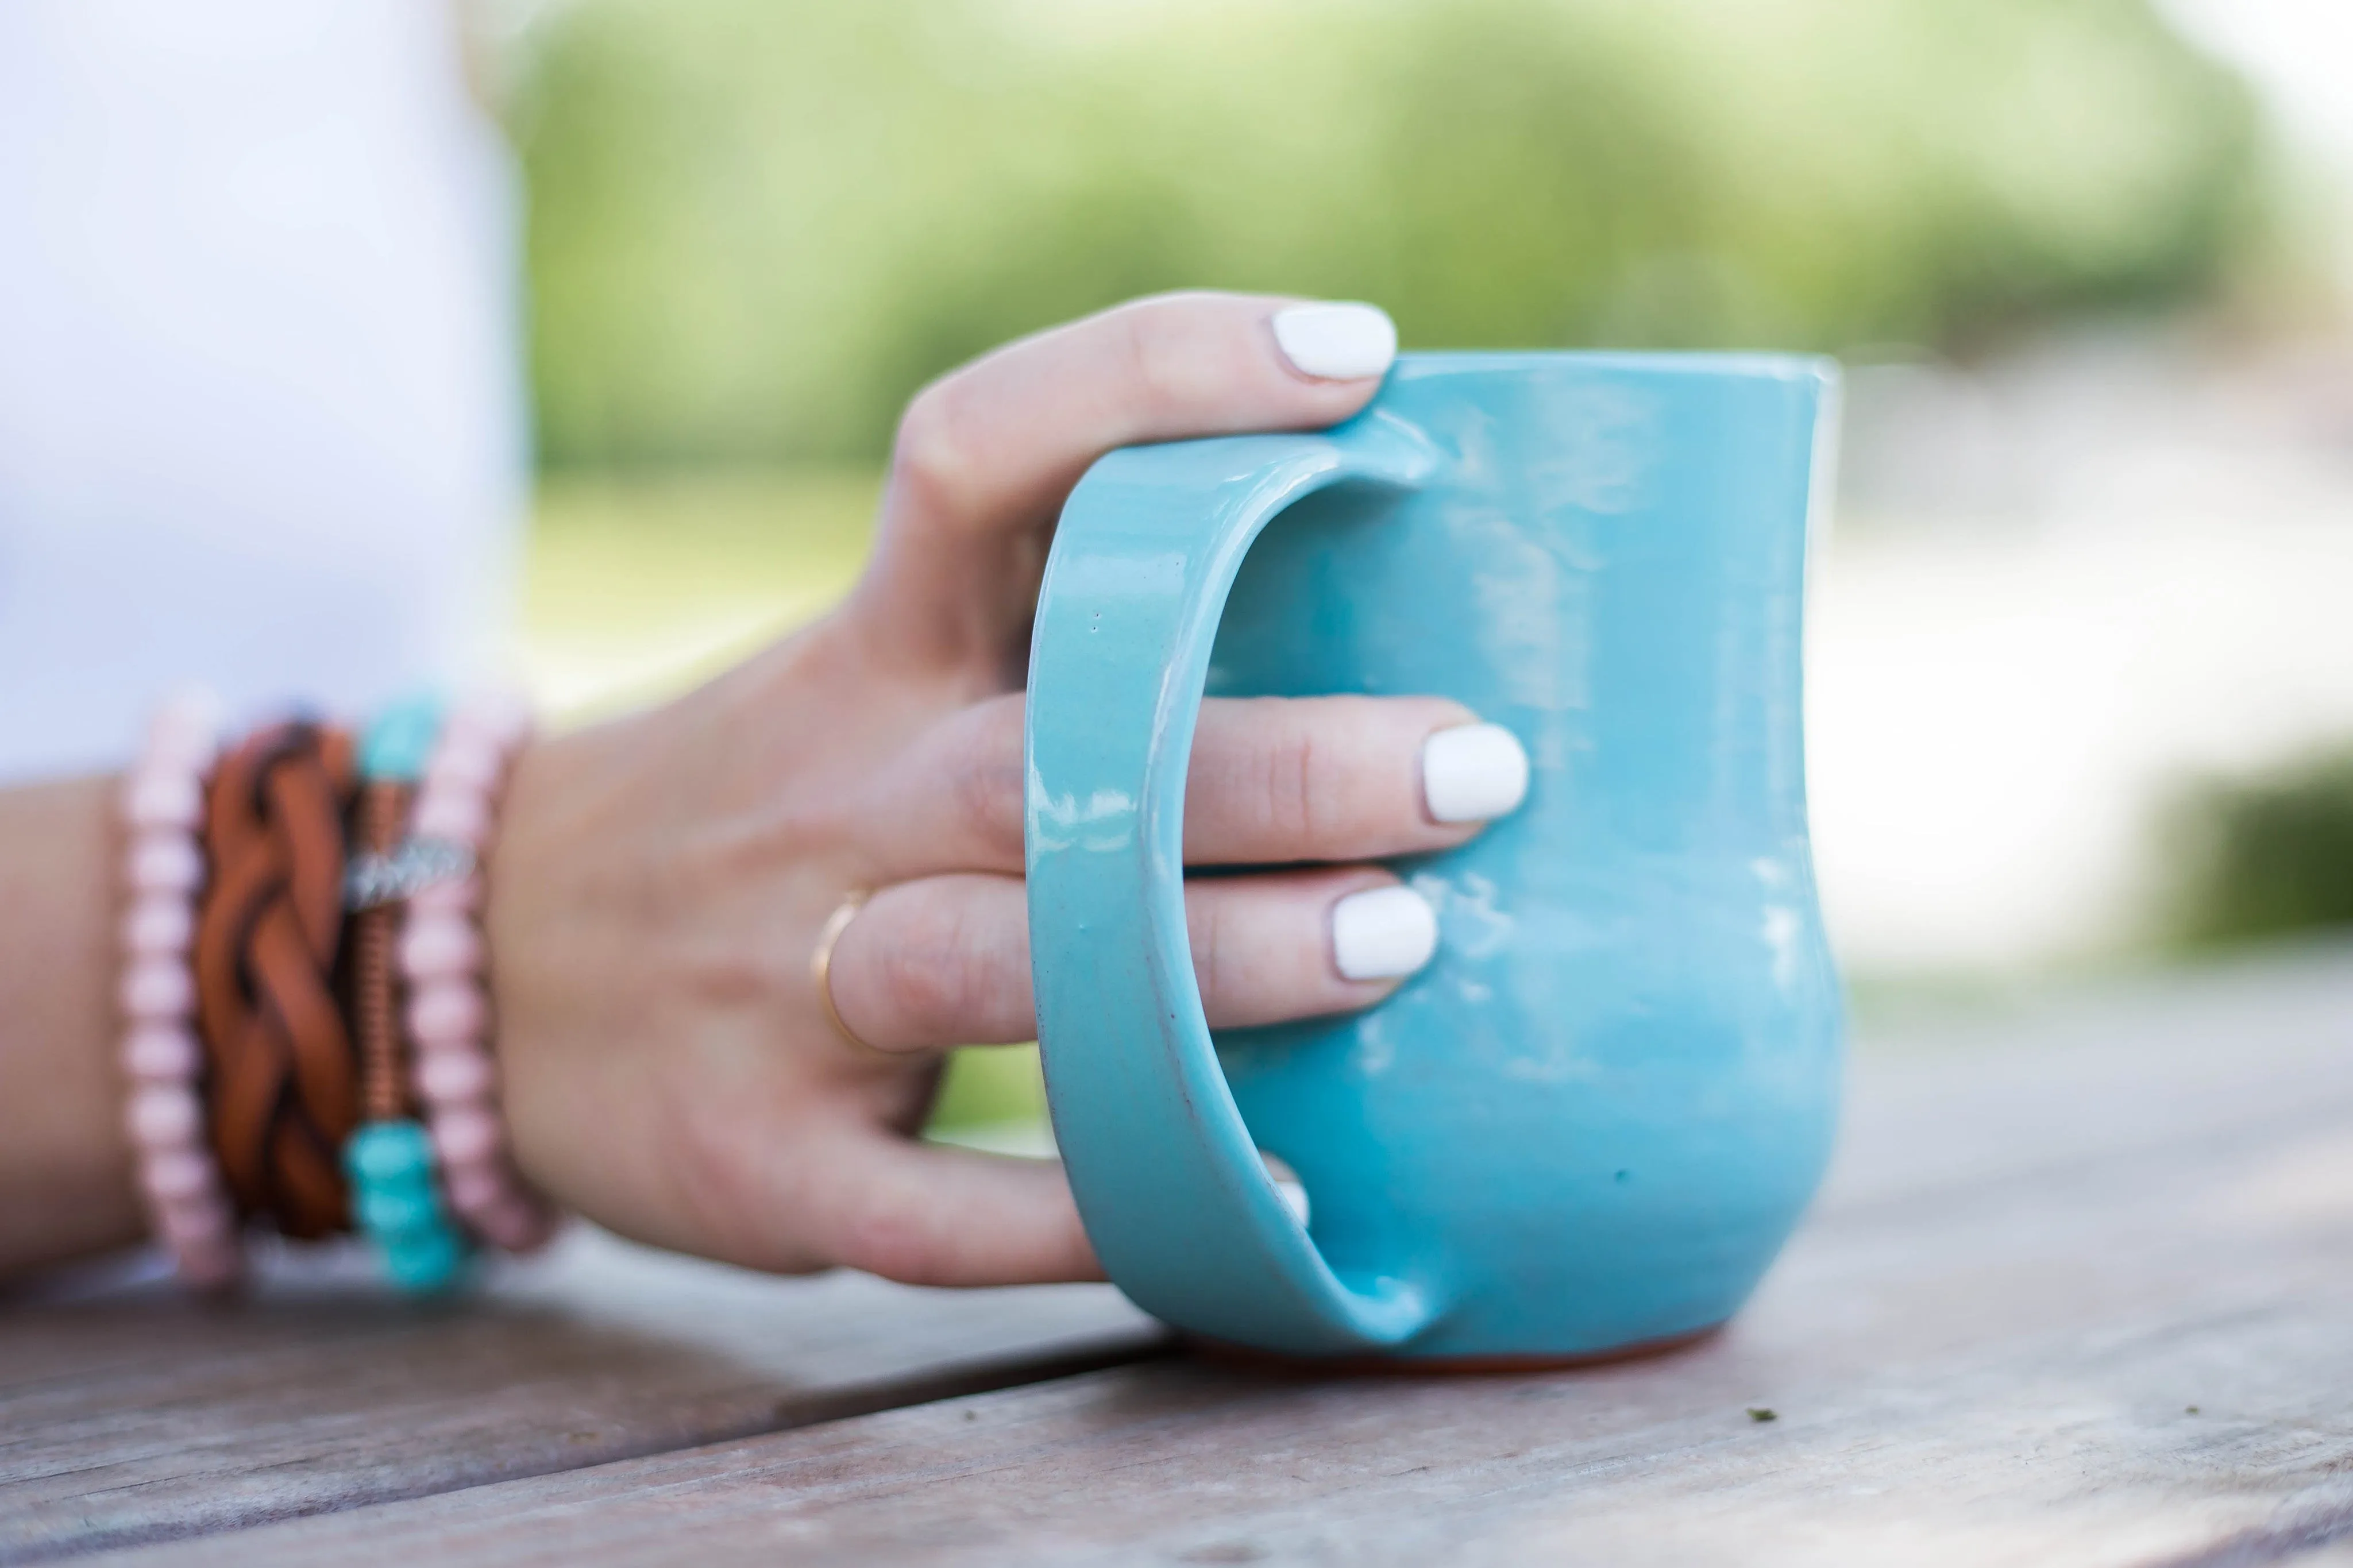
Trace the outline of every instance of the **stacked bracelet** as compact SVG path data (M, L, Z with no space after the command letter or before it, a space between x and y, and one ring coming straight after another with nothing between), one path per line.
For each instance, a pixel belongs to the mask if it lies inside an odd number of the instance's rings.
M526 712L518 703L483 697L452 712L420 784L408 852L441 851L453 872L417 889L408 898L399 949L400 972L408 987L407 1028L417 1048L415 1084L448 1184L450 1205L474 1233L510 1251L528 1250L544 1241L553 1229L553 1214L512 1170L498 1110L495 1068L487 1047L490 1011L483 988L484 948L478 920L497 796L512 756L529 731Z
M120 1059L132 1086L126 1118L136 1157L139 1184L153 1226L184 1280L198 1289L217 1289L237 1279L242 1266L236 1220L204 1131L204 1052L194 1026L197 994L191 963L196 899L206 867L197 837L205 816L205 778L216 752L216 729L210 700L193 693L167 705L155 716L141 762L125 781L121 806L129 845L125 870L130 900L121 932L124 959L120 999L126 1022Z
M410 703L382 715L355 756L349 733L301 721L267 727L222 752L208 703L190 699L164 708L120 798L126 836L121 1061L131 1086L125 1114L151 1225L187 1283L218 1289L241 1273L240 1227L252 1218L300 1237L358 1229L375 1245L395 1284L435 1290L456 1279L470 1249L458 1220L484 1240L518 1251L546 1239L554 1215L514 1173L498 1111L479 913L496 796L528 726L520 705L477 700L440 725L438 703Z

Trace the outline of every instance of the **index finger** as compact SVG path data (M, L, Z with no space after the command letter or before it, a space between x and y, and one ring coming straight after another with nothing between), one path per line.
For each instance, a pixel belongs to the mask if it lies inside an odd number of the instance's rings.
M1001 651L1028 624L1050 524L1070 490L1093 459L1117 446L1209 435L1323 428L1352 416L1370 399L1395 354L1396 330L1378 308L1360 303L1315 303L1266 296L1191 293L1149 298L1010 344L930 385L909 406L894 451L876 554L852 605L882 620L897 654L949 663Z
M1185 793L1184 853L1187 866L1273 865L1374 859L1452 848L1516 806L1528 783L1525 756L1515 739L1451 700L1434 697L1338 695L1309 698L1205 699L1199 706ZM1019 875L1025 861L1024 700L1016 693L976 703L935 724L869 784L856 817L871 879L880 883L967 870Z

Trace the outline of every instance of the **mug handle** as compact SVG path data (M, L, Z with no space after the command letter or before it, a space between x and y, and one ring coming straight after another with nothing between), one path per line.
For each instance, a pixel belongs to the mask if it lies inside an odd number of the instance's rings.
M1182 848L1185 779L1213 639L1240 563L1262 527L1292 501L1335 484L1411 490L1427 482L1440 459L1418 432L1377 411L1325 434L1219 438L1120 449L1095 462L1065 505L1040 590L1031 650L1026 729L1026 869L1039 1035L1054 1129L1090 1239L1113 1280L1147 1312L1201 1334L1296 1354L1362 1352L1402 1343L1442 1310L1433 1283L1380 1270L1341 1279L1282 1201L1235 1104L1214 1050L1188 950Z

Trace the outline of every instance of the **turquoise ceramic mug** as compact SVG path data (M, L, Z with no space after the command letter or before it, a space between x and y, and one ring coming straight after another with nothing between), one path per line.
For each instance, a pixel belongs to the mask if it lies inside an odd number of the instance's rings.
M1823 362L1779 357L1557 353L1405 355L1366 413L1324 434L1213 439L1124 449L1097 462L1066 504L1040 594L1029 671L1026 858L1039 1036L1054 1128L1089 1235L1111 1278L1145 1310L1196 1334L1281 1353L1472 1361L1592 1357L1695 1334L1726 1320L1755 1288L1816 1187L1833 1134L1840 1073L1841 996L1818 911L1805 815L1800 726L1800 612L1810 517L1826 484L1835 374ZM1188 955L1181 854L1184 783L1198 702L1203 695L1439 694L1515 731L1533 762L1526 803L1464 847L1398 865L1440 912L1438 956L1386 1003L1358 1016L1210 1034ZM1261 1151L1295 1169L1312 1201L1303 1226L1267 1173Z

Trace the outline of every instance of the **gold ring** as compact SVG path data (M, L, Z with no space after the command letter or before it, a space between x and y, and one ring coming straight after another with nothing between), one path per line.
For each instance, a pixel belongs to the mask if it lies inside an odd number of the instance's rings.
M829 974L831 959L838 942L871 896L865 889L852 890L830 914L819 932L812 953L810 970L818 1000L831 1026L843 1040L862 1050L879 1052L880 1048L868 1044L849 1028L839 1012L830 990Z

